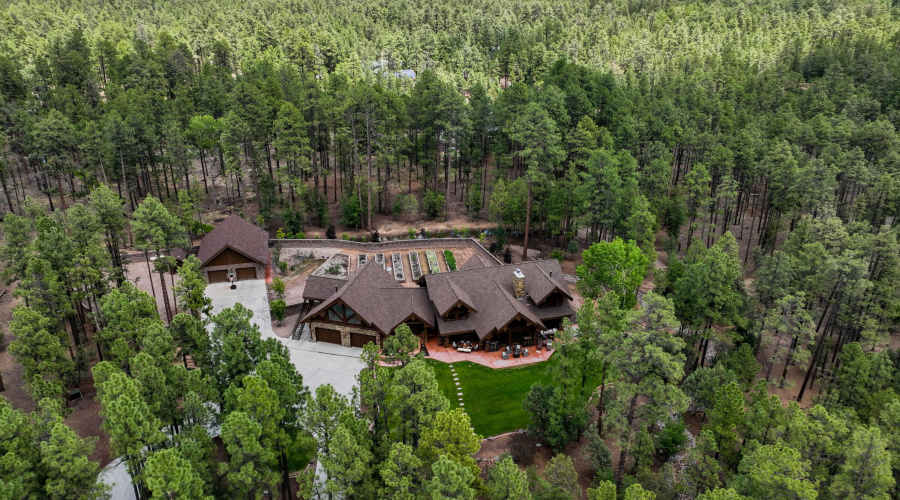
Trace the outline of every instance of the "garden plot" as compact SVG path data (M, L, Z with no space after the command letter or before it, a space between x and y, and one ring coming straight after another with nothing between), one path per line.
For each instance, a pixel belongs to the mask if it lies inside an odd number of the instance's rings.
M404 281L405 277L401 255L401 253L391 253L393 269L393 274L396 280L400 281Z
M384 254L382 253L376 253L375 256L375 263L379 265L384 269L385 267L385 261Z
M429 270L432 274L436 274L441 272L439 267L438 260L436 254L433 250L426 250L426 256Z
M443 253L448 270L449 271L454 271L458 270L455 257L451 250L444 250Z
M324 277L345 279L349 273L350 259L349 255L345 254L334 254L321 266L313 272L313 275Z
M419 280L422 276L422 271L419 259L418 252L409 252L408 257L410 264L412 275L412 279L415 281Z
M357 267L361 267L367 263L368 261L368 256L365 254L360 254L357 256L358 264L357 262Z

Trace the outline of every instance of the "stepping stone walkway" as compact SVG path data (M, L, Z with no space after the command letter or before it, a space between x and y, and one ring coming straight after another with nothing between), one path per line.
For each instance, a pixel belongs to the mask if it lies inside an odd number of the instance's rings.
M455 385L458 386L458 390L457 394L459 402L459 407L464 407L463 394L462 389L460 385L458 377L452 364L448 366L451 368L451 372Z

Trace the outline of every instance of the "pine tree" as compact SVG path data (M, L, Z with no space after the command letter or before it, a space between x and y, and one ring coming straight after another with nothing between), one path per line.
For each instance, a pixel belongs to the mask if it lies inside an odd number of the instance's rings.
M491 494L487 497L491 500L530 500L532 496L528 487L527 476L513 461L511 455L507 452L500 456L488 473L488 480L487 485Z
M229 457L229 462L219 464L219 472L224 475L232 492L242 498L250 497L261 500L265 489L274 489L278 482L278 473L271 467L276 460L271 441L263 440L263 427L246 413L239 411L232 411L226 416L221 428L222 439Z
M794 498L802 500L812 500L817 498L818 494L815 484L808 479L809 469L809 462L801 459L799 452L782 444L774 445L761 445L743 455L738 470L742 475L735 480L739 492L754 498Z
M713 408L709 415L709 426L715 438L718 450L725 453L726 457L731 455L730 450L734 450L738 437L736 430L744 424L744 396L734 381L726 385L721 387L716 391Z
M440 412L447 409L449 402L440 390L432 368L422 360L416 359L406 365L395 374L392 385L389 390L389 397L393 418L391 425L394 434L392 439L412 445L416 449L426 429L436 421L436 415Z
M424 470L422 468L422 461L415 455L412 447L401 443L393 443L387 457L380 465L379 473L385 486L380 493L382 497L394 500L414 500L421 491L423 487Z
M407 365L413 357L413 352L419 348L419 339L404 322L396 328L393 334L387 337L384 344L382 355L387 363L398 363L402 366Z
M153 499L174 499L178 498L193 499L199 499L212 498L203 495L203 481L194 469L189 461L182 457L179 451L174 448L157 451L148 457L144 473L144 477Z
M326 486L326 491L340 498L363 498L368 497L372 485L371 478L373 471L373 457L367 442L347 425L339 424L330 438L328 454L320 455L322 467L327 475Z
M153 414L140 392L140 383L119 372L111 374L100 386L101 415L103 419L102 428L110 437L110 445L112 452L123 456L127 467L137 489L145 459L145 454L164 439L160 422Z
M516 142L520 148L517 153L521 160L528 189L527 193L527 209L525 219L525 233L522 257L523 261L528 261L527 253L529 242L533 200L532 191L535 184L540 185L549 181L559 163L564 159L565 153L561 146L561 140L556 124L550 117L546 110L537 103L532 102L526 106L516 118L507 132L512 140Z
M617 500L617 489L615 483L608 481L600 481L595 488L589 488L587 492L589 500Z
M132 228L137 248L143 250L149 262L148 251L154 249L157 259L161 258L160 250L170 251L174 248L182 248L187 246L190 242L180 220L166 209L155 197L148 196L135 211ZM170 323L173 317L167 291L167 287L163 273L172 269L170 260L164 260L162 267L157 268L160 274L160 282L167 319Z
M421 439L418 444L418 452L426 467L436 462L440 456L447 456L469 470L473 478L478 478L479 468L473 456L480 448L480 444L483 438L472 430L470 417L460 407L448 410L445 409L436 413L432 422L423 429Z
M184 309L188 310L193 315L199 319L202 313L208 316L211 310L211 299L205 295L205 291L207 282L200 270L200 260L195 256L191 255L186 258L178 269L179 282L175 286L173 292L177 302Z
M854 431L847 444L844 462L834 479L830 489L835 498L874 498L888 499L894 488L895 482L891 469L892 454L887 450L888 443L878 427L867 427L861 426Z
M442 455L432 466L433 477L425 488L425 497L434 500L443 500L447 499L460 500L474 500L476 490L470 486L475 479L470 470L446 455Z

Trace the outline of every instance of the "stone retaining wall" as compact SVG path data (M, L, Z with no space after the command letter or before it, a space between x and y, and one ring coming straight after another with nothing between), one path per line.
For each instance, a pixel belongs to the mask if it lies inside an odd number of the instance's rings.
M371 242L366 243L353 241L322 239L270 239L270 245L281 241L283 249L292 248L333 248L337 247L351 249L366 252L388 253L392 251L417 250L425 248L441 250L454 247L470 247L483 258L497 265L502 265L502 261L492 254L481 245L479 241L473 238L432 238L430 239L403 239L391 241Z

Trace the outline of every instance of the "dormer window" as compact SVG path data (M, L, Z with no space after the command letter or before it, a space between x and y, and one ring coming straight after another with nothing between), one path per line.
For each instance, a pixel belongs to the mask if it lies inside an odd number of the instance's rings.
M469 314L469 310L465 307L461 306L457 306L448 311L444 316L445 321L451 321L462 320L468 318Z
M562 305L563 301L563 297L561 293L557 292L553 292L541 303L537 307L542 308L556 307Z

